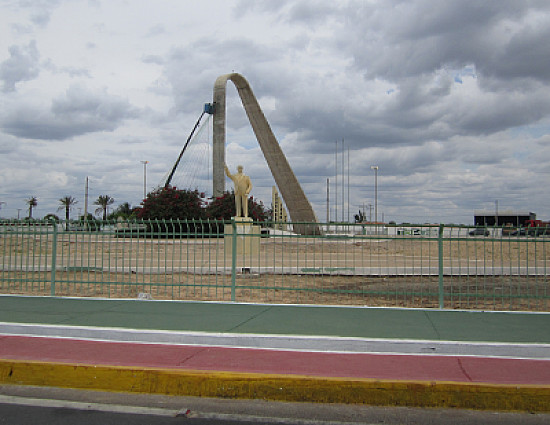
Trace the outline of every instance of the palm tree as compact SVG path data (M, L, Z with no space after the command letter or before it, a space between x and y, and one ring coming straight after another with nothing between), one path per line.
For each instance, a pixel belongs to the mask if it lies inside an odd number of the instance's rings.
M107 214L107 210L108 206L113 204L114 202L114 198L113 198L108 195L100 195L94 203L96 205L100 205L98 206L100 207L95 210L95 214L100 214L102 211L103 215L103 220L106 220Z
M37 206L37 198L33 196L26 201L26 202L29 206L29 214L28 218L31 219L32 219L32 212L33 208Z
M70 220L70 209L79 202L76 199L71 196L66 196L64 197L59 199L59 201L61 205L58 209L58 211L65 209L65 218L67 222Z

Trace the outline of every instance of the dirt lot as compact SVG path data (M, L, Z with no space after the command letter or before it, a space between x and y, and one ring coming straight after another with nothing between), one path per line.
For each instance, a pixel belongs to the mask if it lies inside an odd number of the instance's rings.
M55 296L71 296L129 298L137 298L140 293L149 294L155 299L256 302L267 303L288 303L435 308L439 307L439 278L432 276L391 276L382 277L346 276L262 275L253 274L236 274L234 290L230 275L194 275L186 273L177 273L162 275L151 275L87 272L81 274L57 272L54 290ZM444 308L459 309L550 311L550 284L546 277L452 277L444 276ZM1 293L36 295L48 295L52 294L50 282L51 273L18 273L3 281Z
M546 239L506 239L468 238L445 240L441 246L441 264L437 239L410 238L384 238L329 240L322 238L262 238L259 251L251 255L237 254L234 282L231 273L232 257L226 253L223 239L129 239L115 238L111 235L67 234L59 237L54 250L52 239L37 235L13 238L0 244L0 257L4 258L0 271L0 293L50 295L54 280L54 294L61 296L137 297L141 293L146 293L157 299L218 300L251 302L300 303L411 307L439 307L439 286L443 284L444 306L450 308L550 311L550 284L547 271L550 266L550 254ZM438 274L441 266L444 273L441 283ZM52 279L52 265L55 265L55 275Z

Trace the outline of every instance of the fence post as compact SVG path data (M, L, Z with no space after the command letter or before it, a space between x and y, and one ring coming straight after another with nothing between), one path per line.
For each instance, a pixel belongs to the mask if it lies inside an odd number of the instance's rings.
M439 287L438 291L439 295L439 308L442 309L444 308L444 297L443 274L443 234L444 224L440 224L439 228L438 243L438 269Z
M56 264L57 250L58 228L57 223L53 221L53 240L52 244L51 273L50 288L51 292L51 296L55 296L56 274Z
M231 280L231 301L235 301L236 283L236 269L237 247L237 231L236 222L233 216L231 220L232 228L232 247Z

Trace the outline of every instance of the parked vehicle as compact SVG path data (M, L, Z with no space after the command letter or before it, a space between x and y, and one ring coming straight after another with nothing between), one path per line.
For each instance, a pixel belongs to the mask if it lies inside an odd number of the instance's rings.
M550 222L546 222L541 220L527 220L524 224L528 227L522 230L526 230L528 236L537 236L550 235Z
M530 227L526 228L521 228L515 231L510 233L511 236L533 236L531 237L543 236L547 235L550 236L550 228L544 227Z
M490 235L490 231L485 228L477 228L469 232L469 235L472 236L484 236L486 237Z
M526 236L527 234L527 232L525 228L520 228L514 231L510 232L510 236Z

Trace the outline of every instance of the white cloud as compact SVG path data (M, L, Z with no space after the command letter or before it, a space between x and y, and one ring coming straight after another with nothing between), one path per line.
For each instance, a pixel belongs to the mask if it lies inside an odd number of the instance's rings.
M3 82L3 92L12 92L16 90L16 84L23 81L28 81L37 78L40 72L38 64L39 58L39 54L35 42L33 41L26 46L11 45L9 49L9 58L0 63L0 78Z
M6 133L24 139L58 140L64 140L88 133L107 131L114 131L125 119L137 117L137 111L126 100L110 95L104 91L91 92L88 88L78 85L71 85L62 96L53 99L49 109L36 109L31 105L21 105L16 109L8 112L6 117L2 121L2 127Z

